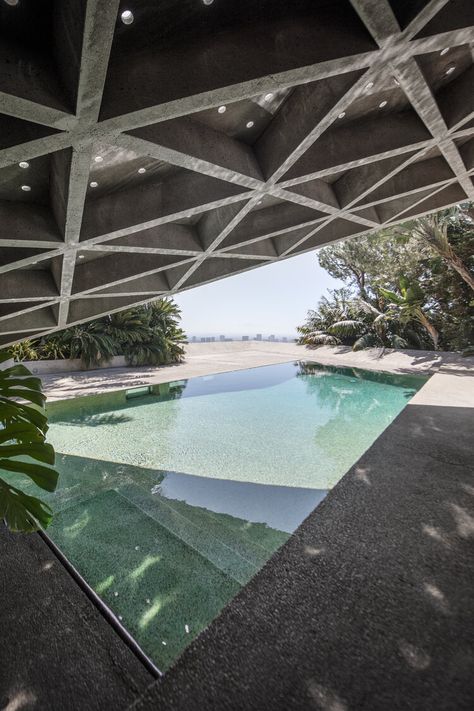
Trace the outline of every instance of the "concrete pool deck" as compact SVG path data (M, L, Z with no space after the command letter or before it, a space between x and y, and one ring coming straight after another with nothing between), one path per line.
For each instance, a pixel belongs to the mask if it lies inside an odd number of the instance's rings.
M154 681L37 535L13 537L1 530L2 570L0 581L3 603L0 613L6 651L0 708L22 701L24 711L109 708L139 711L165 710L280 711L315 709L322 711L404 711L409 708L419 711L463 711L472 708L474 700L474 465L474 380L472 360L446 354L394 352L381 357L375 352L352 353L338 348L308 351L291 344L264 344L237 349L233 344L207 344L191 347L185 364L171 368L110 370L46 377L45 384L50 398L83 394L299 359L396 372L435 372L396 419L339 482L289 540L184 653L162 679Z
M313 360L323 364L407 374L412 373L424 374L445 370L468 372L474 368L474 358L462 358L459 354L428 351L400 351L372 349L356 352L347 347L324 347L310 349L290 343L248 341L244 342L187 344L185 361L177 365L160 367L114 368L68 373L52 373L41 376L46 394L50 400L63 399L138 386L165 382L286 362L293 360Z
M435 374L279 551L184 654L162 680L155 682L132 707L133 711L172 710L278 711L317 709L324 711L378 711L414 709L421 711L468 711L474 704L474 462L474 376L467 371Z

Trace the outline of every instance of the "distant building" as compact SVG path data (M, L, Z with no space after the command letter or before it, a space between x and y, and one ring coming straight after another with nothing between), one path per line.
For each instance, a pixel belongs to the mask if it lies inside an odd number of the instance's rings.
M270 341L274 341L275 339L275 334L274 336L273 334L269 336L268 340Z
M257 334L256 335L256 340L258 341L262 341L262 335L263 334L259 333Z
M242 341L247 341L249 340L249 336L242 336Z
M220 334L219 339L221 342L226 340L226 339L225 335L221 335Z

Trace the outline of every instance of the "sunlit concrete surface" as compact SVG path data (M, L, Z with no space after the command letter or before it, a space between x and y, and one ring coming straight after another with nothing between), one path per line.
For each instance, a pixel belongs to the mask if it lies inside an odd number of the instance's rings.
M158 2L111 0L37 0L0 0L0 346L31 336L43 334L167 294L180 291L470 199L474 201L474 74L472 50L474 15L473 0L309 0L165 0Z
M398 373L428 373L445 367L457 370L474 370L474 359L451 353L427 351L411 351L370 349L354 353L350 348L325 346L315 349L311 349L291 343L245 342L187 344L185 360L182 364L161 367L115 368L83 372L50 374L42 376L43 385L48 398L52 400L62 399L147 384L159 383L286 362L293 360L307 360L329 365L344 366ZM35 362L29 365L34 368Z
M474 465L473 460L474 404L474 375L437 372L263 569L183 655L162 681L154 683L130 709L137 711L167 710L286 711L317 709L323 711L404 711L409 708L419 711L470 711L474 700L474 598Z

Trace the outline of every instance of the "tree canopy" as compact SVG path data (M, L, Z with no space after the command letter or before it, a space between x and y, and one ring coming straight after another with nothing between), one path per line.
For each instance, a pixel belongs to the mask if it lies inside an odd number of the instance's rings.
M345 284L344 289L334 290L321 300L317 308L309 312L305 324L298 328L301 342L313 345L324 343L343 343L359 347L371 345L423 348L441 348L447 350L461 350L474 345L474 210L472 204L465 204L428 217L421 218L323 248L318 253L319 264L332 276Z

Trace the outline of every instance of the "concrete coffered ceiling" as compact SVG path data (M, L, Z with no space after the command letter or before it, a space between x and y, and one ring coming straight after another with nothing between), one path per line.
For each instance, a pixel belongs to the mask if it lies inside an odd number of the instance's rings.
M281 259L474 197L474 2L465 0L128 0L0 0L0 345L44 333Z

